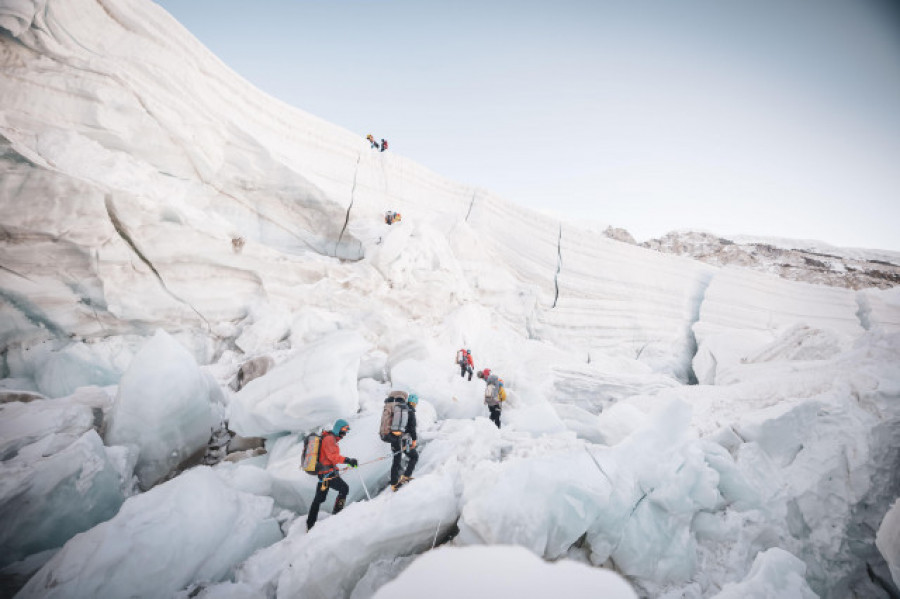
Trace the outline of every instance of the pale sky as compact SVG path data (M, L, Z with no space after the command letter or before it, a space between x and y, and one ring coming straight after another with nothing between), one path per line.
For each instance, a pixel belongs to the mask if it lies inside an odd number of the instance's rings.
M230 67L266 93L364 137L368 133L389 139L391 149L453 180L490 190L519 204L576 219L589 219L628 229L640 241L676 229L701 229L725 236L745 234L822 240L840 246L900 250L900 8L889 0L661 0L616 2L609 0L264 0L156 0Z

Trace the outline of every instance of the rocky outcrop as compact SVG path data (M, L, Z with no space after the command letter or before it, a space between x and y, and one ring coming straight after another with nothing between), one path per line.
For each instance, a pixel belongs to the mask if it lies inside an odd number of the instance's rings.
M854 289L859 289L875 287L885 289L900 284L900 259L897 263L876 259L867 259L840 255L805 249L779 247L771 244L756 242L739 243L707 233L689 231L671 232L660 238L642 242L642 246L665 253L689 256L706 263L718 266L736 265L755 270L773 273L790 280Z

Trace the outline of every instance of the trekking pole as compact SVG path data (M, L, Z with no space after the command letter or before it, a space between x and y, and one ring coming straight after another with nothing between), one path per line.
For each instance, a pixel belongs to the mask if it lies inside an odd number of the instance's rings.
M364 489L366 494L369 501L372 499L363 478L360 473L358 469L355 468L359 477L361 483Z

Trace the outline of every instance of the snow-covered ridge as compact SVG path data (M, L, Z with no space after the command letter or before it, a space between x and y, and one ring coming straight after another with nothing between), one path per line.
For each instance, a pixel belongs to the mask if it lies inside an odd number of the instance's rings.
M431 547L487 545L497 563L528 563L510 544L550 560L575 561L618 571L641 596L721 597L770 596L872 596L890 592L890 567L875 551L874 534L896 496L900 411L900 295L894 290L828 287L662 253L605 237L601 232L533 213L491 193L447 180L398 154L372 152L364 138L265 96L234 74L156 5L144 0L0 0L0 314L1 519L47 525L4 527L0 578L26 584L20 596L366 597L413 587L456 554ZM301 434L338 418L352 422L342 452L368 463L346 476L351 488L347 509L306 533L304 519L317 481L297 470ZM393 387L418 392L421 454L415 480L396 495L386 491L389 464L376 431L383 397ZM500 430L485 418L481 382L461 380L451 358L463 344L505 379L510 395ZM208 457L205 430L225 420L251 449L220 463ZM574 571L585 594L603 583L625 598L620 579ZM401 211L402 224L383 224L386 209ZM431 556L405 578L403 571L422 552Z

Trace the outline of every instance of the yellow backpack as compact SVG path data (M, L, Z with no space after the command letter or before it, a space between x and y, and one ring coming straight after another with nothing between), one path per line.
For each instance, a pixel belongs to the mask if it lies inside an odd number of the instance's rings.
M322 437L322 433L311 433L305 437L301 459L301 469L311 475L317 475L320 469L319 458L319 454Z

